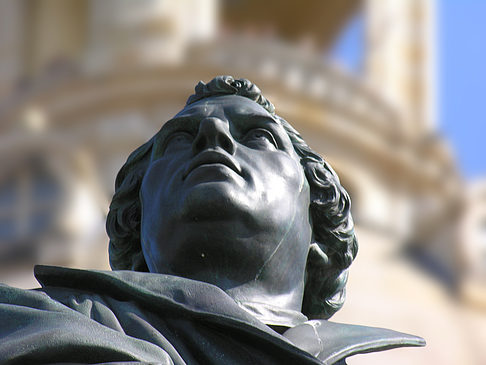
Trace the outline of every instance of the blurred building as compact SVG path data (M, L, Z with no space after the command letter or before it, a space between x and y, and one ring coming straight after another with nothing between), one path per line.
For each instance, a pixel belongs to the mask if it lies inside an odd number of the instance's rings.
M431 0L309 0L304 6L298 2L219 0L102 0L0 0L0 225L0 274L3 282L26 287L36 285L31 274L33 262L92 268L108 268L107 245L104 222L113 190L115 175L131 151L156 133L162 124L182 108L198 80L208 81L220 73L251 79L277 107L277 113L292 123L310 144L333 165L351 196L361 251L351 272L348 303L335 320L395 328L424 336L430 343L425 350L401 350L401 357L393 353L349 360L349 364L392 362L396 364L456 363L471 364L479 358L458 323L436 325L439 318L458 315L449 294L458 287L464 265L459 216L463 208L462 183L447 144L437 135L435 64L435 2ZM362 33L364 44L361 73L347 72L329 57L330 51L351 20L357 16L364 18Z
M464 299L474 304L484 308L486 307L486 290L480 290L486 286L486 179L480 179L469 184L466 191L466 208L462 217L462 222L460 236L463 244L462 257L462 276L465 278L464 283L461 287Z

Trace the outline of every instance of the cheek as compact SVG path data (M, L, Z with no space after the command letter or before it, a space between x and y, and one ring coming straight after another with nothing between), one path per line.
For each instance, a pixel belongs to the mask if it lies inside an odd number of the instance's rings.
M273 154L271 157L267 156L261 170L259 171L262 182L261 187L262 199L272 206L286 206L289 210L296 200L298 200L304 188L306 181L301 165L293 159L287 155L281 154Z
M180 171L181 167L181 163L171 159L160 159L150 164L150 165L146 172L142 182L140 197L143 205L148 205L159 204L165 205L169 202L175 191L180 186L181 180Z
M280 190L288 194L295 194L301 191L304 185L305 177L301 165L292 159L286 156L275 156L278 158L269 159L269 164L266 170L271 172L270 176L272 181L272 185L273 185Z
M269 178L264 191L264 198L266 202L262 208L266 212L269 226L276 225L281 230L281 233L285 233L290 226L300 227L297 231L300 238L306 242L310 241L309 211L310 199L310 189L300 164L291 159L274 159L272 165L269 165L267 170ZM306 246L303 250L308 250Z

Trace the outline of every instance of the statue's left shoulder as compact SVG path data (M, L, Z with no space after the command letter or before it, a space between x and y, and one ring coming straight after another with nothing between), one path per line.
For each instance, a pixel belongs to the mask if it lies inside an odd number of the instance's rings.
M344 359L350 356L364 353L380 351L401 347L410 347L425 346L425 341L420 337L399 332L388 329L330 322L326 320L311 320L285 331L284 336L296 345L310 353L318 358L326 364L342 364Z

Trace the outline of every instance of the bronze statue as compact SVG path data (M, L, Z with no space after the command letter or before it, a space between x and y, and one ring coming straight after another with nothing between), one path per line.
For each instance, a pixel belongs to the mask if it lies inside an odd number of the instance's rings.
M0 315L5 326L0 326L0 360L25 363L137 361L170 364L342 364L349 355L403 346L420 346L425 343L420 338L383 329L334 323L327 321L343 304L349 267L358 251L350 209L350 199L330 166L310 148L291 125L275 114L273 106L250 81L221 75L206 84L200 82L183 110L165 124L155 136L131 154L116 178L116 188L107 221L112 272L94 271L38 266L35 271L42 288L28 291L7 287L0 287Z

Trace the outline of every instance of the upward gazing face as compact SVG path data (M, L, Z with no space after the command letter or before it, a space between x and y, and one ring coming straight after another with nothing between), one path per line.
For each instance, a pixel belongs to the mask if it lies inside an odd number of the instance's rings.
M308 213L309 203L309 188L297 155L286 132L277 119L255 102L241 96L227 95L203 99L186 107L164 126L155 138L151 161L143 180L140 195L142 203L142 249L150 272L168 273L215 283L221 287L228 288L270 275L279 278L284 286L289 273L302 282L311 232Z

